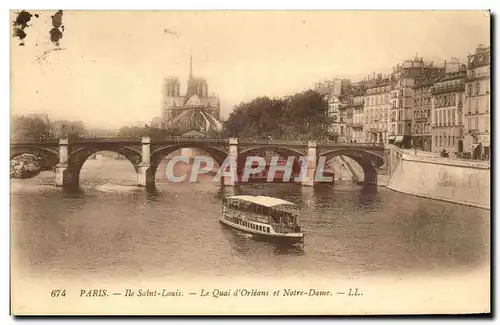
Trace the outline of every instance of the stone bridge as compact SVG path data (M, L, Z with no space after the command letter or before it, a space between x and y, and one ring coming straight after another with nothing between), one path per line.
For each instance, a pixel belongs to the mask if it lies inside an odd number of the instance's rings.
M301 183L306 186L314 186L314 178L320 157L324 157L328 160L336 156L342 155L352 158L363 168L365 184L377 184L377 177L379 173L390 174L392 170L392 149L383 145L356 143L341 143L306 141L260 140L227 139L185 138L175 137L151 140L148 136L140 139L122 139L116 138L98 139L92 138L69 141L65 138L41 142L19 141L13 141L10 145L11 152L10 159L22 154L32 154L40 157L56 171L56 185L64 187L78 187L80 170L87 159L94 153L105 150L119 153L132 163L137 173L137 185L148 187L155 185L155 176L158 166L165 157L176 150L184 148L196 148L206 152L221 166L227 160L235 163L238 171L238 177L223 178L223 183L230 186L237 185L240 179L242 168L248 156L257 156L266 151L272 151L284 157L308 157L307 179Z

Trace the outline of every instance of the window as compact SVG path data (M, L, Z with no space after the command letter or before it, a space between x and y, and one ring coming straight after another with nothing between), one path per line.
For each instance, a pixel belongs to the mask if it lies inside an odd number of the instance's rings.
M468 86L468 90L467 93L468 91L468 96L472 96L472 84L469 84Z
M268 233L270 232L270 227L266 227L267 234Z
M453 142L452 141L452 146L455 146L455 137L453 134L452 140Z
M480 83L478 82L476 82L476 95L479 95L480 93Z

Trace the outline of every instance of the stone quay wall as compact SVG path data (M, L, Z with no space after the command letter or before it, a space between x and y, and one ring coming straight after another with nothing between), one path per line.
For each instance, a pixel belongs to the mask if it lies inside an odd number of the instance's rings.
M490 209L490 180L491 176L490 169L490 163L482 161L472 161L449 158L433 157L403 154L397 165L393 171L391 176L386 178L381 184L392 190L421 197L429 198L486 209Z

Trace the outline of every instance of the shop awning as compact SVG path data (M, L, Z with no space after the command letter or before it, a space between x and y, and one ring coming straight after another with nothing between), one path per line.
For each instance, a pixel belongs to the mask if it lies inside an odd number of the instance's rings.
M402 136L396 136L395 138L395 142L403 142L403 140L404 136L400 135Z
M394 140L396 136L392 135L391 135L389 136L388 137L389 140Z

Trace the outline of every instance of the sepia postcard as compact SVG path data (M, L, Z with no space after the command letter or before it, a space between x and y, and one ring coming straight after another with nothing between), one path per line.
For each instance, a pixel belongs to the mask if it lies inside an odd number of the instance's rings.
M491 13L487 11L107 11L38 10L22 9L10 11L11 105L10 155L11 315L39 315L401 315L490 313L491 207Z

